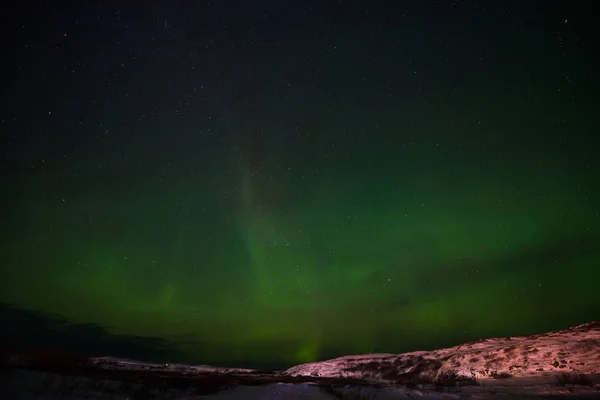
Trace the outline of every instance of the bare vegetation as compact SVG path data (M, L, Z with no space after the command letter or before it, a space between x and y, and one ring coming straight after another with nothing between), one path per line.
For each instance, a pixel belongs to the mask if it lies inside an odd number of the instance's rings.
M492 371L492 373L490 373L490 377L494 379L504 379L511 378L512 376L512 375L506 372L502 372Z
M562 373L556 377L557 384L561 386L570 385L593 386L593 382L589 377L584 374L576 374Z
M473 386L478 384L474 376L470 377L460 375L453 371L444 371L436 377L433 382L435 390L442 390L445 388L460 386Z

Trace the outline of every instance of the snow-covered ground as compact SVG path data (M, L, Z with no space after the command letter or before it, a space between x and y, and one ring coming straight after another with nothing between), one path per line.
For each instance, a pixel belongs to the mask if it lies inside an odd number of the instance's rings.
M109 357L82 359L64 356L59 353L5 354L0 359L4 367L0 376L0 399L124 399L331 399L376 400L416 398L427 399L544 399L549 398L600 399L600 323L596 322L550 333L528 336L484 339L445 349L397 354L370 354L349 356L295 366L284 371L258 371L245 369L173 364L153 364Z
M600 374L600 323L596 322L577 326L564 330L528 336L483 339L449 348L430 351L422 351L400 354L372 354L353 356L348 356L326 361L299 365L288 369L285 373L295 375L328 377L337 376L392 380L401 379L403 375L416 375L424 379L434 380L444 374L453 373L457 375L478 380L508 377L518 378L525 377L548 377L554 380L557 373L585 374Z

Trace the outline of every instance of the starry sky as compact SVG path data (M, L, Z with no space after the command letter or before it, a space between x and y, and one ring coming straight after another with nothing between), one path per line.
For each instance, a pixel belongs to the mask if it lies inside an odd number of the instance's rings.
M168 2L81 1L67 6L59 2L25 2L1 17L8 30L3 62L0 120L2 191L0 253L0 315L7 323L2 334L3 345L63 347L71 351L162 361L276 368L348 354L433 349L483 337L535 333L596 320L600 318L600 160L597 156L600 65L593 55L600 42L592 12L567 1L534 2L428 1L369 2L357 1L180 1Z

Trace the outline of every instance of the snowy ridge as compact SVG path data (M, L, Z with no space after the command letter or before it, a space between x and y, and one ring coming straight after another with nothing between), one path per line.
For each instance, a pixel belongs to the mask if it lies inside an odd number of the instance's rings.
M197 373L211 373L234 374L246 374L259 372L253 369L235 368L229 368L217 367L206 365L190 365L174 363L159 364L153 363L146 363L133 360L129 360L112 357L96 357L87 359L87 365L98 367L102 369L117 370L127 370L164 371L176 372L192 374Z
M541 334L527 336L483 339L449 348L430 351L420 351L395 355L389 354L376 354L353 356L347 356L325 361L298 365L287 369L285 373L294 376L343 377L393 381L410 379L435 381L445 374L474 379L547 376L552 373L600 374L600 322L579 325L568 329Z
M204 365L160 364L108 357L86 358L68 354L56 349L45 349L16 354L5 349L0 351L0 361L6 372L0 376L0 398L73 399L90 398L103 399L125 398L179 399L249 399L253 398L294 399L368 398L381 400L420 397L424 399L484 399L527 398L539 400L543 398L600 399L600 321L549 333L526 336L482 339L444 349L396 354L368 354L347 356L319 362L298 365L283 371L265 371L237 368L223 368Z

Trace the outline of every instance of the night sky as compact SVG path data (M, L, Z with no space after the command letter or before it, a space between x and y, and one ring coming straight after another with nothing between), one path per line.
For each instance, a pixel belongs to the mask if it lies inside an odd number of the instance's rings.
M280 367L348 354L433 349L483 337L542 332L600 319L600 166L599 147L600 64L594 54L600 46L594 14L570 1L298 1L137 1L21 2L1 17L5 26L0 117L1 161L0 313L3 346L47 346L93 354L233 366Z

